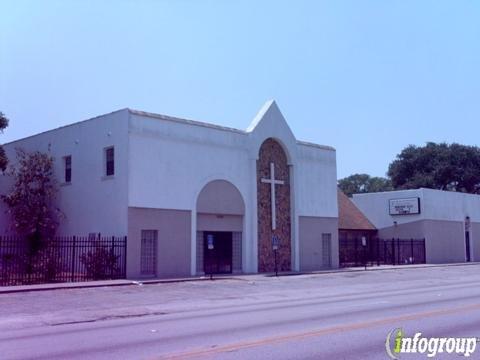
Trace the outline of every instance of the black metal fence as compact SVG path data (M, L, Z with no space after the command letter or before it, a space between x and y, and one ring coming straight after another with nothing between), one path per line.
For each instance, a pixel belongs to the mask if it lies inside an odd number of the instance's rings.
M32 246L32 241L24 237L12 236L0 236L0 286L32 284L87 281L93 280L121 279L126 277L126 253L127 237L80 237L74 236L60 237Z
M339 247L340 267L346 267L372 265L392 265L415 264L426 263L426 256L425 239L382 239L375 238L371 239L366 239L366 243L364 247L361 239L339 239Z

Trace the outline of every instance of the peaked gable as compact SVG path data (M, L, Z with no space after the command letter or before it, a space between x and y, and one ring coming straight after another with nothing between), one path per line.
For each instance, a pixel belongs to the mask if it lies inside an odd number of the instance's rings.
M263 142L268 138L272 138L279 142L283 146L288 158L289 163L292 163L296 157L297 147L297 141L279 108L274 100L271 100L266 102L257 114L250 125L247 129L247 132L251 138L253 143L252 149L254 157L258 157L258 152Z

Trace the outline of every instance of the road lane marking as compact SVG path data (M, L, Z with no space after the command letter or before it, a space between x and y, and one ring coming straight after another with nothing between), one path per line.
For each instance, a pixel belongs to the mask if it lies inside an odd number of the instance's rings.
M335 326L323 329L277 336L254 340L235 343L219 346L216 345L209 348L197 349L185 352L166 354L152 359L158 360L163 359L167 360L185 359L218 354L228 352L236 351L255 347L278 344L291 341L300 340L327 335L348 331L352 331L356 330L385 325L395 322L416 320L426 318L453 314L477 310L480 310L480 303L471 305L453 308L430 311L375 320Z

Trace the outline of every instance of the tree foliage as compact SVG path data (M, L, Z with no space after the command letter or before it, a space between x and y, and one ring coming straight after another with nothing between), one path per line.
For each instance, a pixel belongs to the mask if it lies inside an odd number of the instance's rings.
M374 192L389 191L393 190L392 184L389 179L384 178L380 177L373 177L367 174L355 174L339 180L338 183L339 188L348 196L357 193L365 193Z
M480 193L480 148L473 146L469 146L457 144L437 143L429 142L425 146L419 147L411 145L404 149L389 166L388 174L395 189L413 189L422 187L443 190L455 191L471 193Z
M0 145L0 170L4 172L6 168L8 163L8 160L5 153L4 149ZM7 117L1 112L0 113L0 133L3 133L3 131L8 125L9 121Z
M52 238L57 228L59 220L62 215L59 209L54 206L55 198L58 190L53 171L53 158L49 155L37 151L29 153L21 149L16 149L17 157L17 165L9 168L8 173L13 179L13 187L9 194L1 196L3 200L8 206L7 212L11 215L13 222L13 227L18 234L26 236L34 240L37 246L41 242Z

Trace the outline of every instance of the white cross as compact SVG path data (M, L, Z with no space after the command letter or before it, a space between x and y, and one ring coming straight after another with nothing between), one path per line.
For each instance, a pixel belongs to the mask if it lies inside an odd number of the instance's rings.
M276 230L276 202L275 189L275 185L284 185L285 182L280 180L276 180L275 177L275 172L274 163L270 163L270 178L266 179L261 179L262 184L263 183L268 183L270 184L271 192L271 202L272 224L272 230Z

